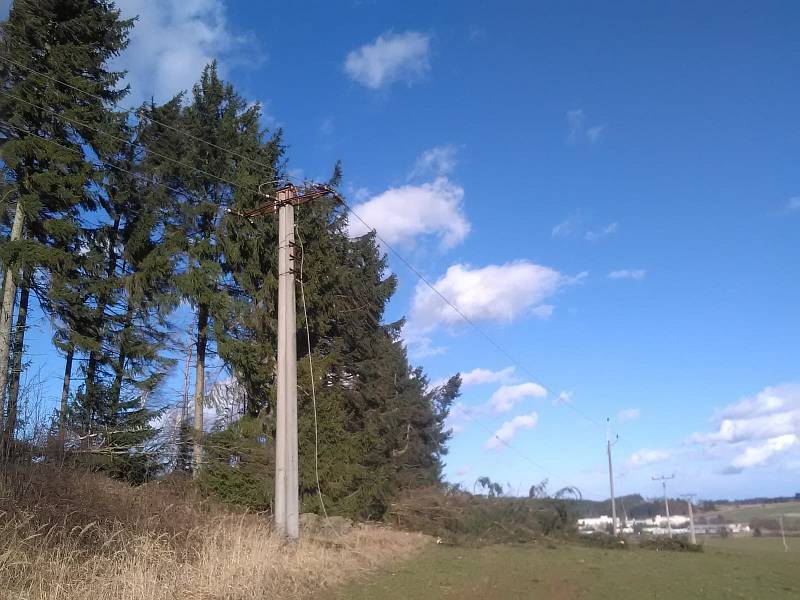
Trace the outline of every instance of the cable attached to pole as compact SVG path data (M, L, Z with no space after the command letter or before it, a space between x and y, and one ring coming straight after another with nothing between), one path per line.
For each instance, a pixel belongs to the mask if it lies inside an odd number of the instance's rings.
M303 276L305 252L303 242L296 224L295 225L295 236L299 243L301 251L299 281L300 281L301 299L306 329L307 347L310 378L313 410L314 426L314 459L316 484L319 501L324 516L327 522L328 517L321 490L321 485L319 475L319 442L318 419L313 364L311 349L310 328L307 311L307 307L304 290L304 283Z

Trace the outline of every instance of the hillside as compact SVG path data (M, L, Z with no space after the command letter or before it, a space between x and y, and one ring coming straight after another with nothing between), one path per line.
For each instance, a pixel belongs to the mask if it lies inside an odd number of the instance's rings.
M784 521L784 526L787 531L800 531L800 501L788 501L784 502L741 503L718 506L712 511L701 512L697 515L699 520L705 519L710 520L723 518L726 522L735 522L750 523L771 529L777 529L777 519L782 516Z

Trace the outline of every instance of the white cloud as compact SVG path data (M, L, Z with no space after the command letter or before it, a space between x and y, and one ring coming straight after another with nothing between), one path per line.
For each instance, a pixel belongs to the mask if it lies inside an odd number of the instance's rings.
M788 383L775 386L767 387L754 396L746 398L725 407L717 413L715 420L718 424L715 431L704 433L695 433L690 438L691 442L704 445L715 456L735 455L727 472L735 473L754 466L762 466L788 449L800 443L800 384Z
M718 417L724 419L743 419L783 412L795 408L800 408L800 385L794 384L785 384L778 386L766 388L753 397L743 399L736 403L727 406L720 411Z
M553 227L551 232L552 238L562 238L569 237L574 232L580 221L580 217L578 215L574 215L567 218Z
M607 128L605 124L586 126L586 113L581 109L573 109L566 112L567 130L567 140L570 144L574 144L585 141L591 144L598 142Z
M704 443L708 442L715 443L734 443L755 440L761 440L791 433L800 430L800 411L788 411L765 416L741 419L723 419L716 432L705 434L695 434L692 439L696 442Z
M630 421L638 419L640 416L640 409L636 408L631 408L620 411L617 416L617 420L621 423Z
M157 101L164 101L183 90L189 90L200 77L203 67L215 58L219 60L221 71L232 64L244 62L246 52L247 65L264 60L251 36L236 33L231 28L226 16L225 3L221 0L183 0L179 2L166 2L158 0L118 0L117 4L125 18L139 16L131 35L129 46L115 62L114 67L128 71L126 82L131 85L132 93L127 100L135 104L153 97Z
M598 230L591 230L586 232L584 236L586 240L591 242L596 241L608 236L612 235L617 232L619 227L617 222L613 222Z
M462 386L478 385L490 383L505 383L509 382L513 379L516 367L510 366L509 367L495 371L487 369L479 368L474 369L461 375L462 382Z
M469 233L471 226L463 212L464 189L445 178L441 177L430 183L392 188L354 207L354 212L372 227L376 229L379 235L391 245L413 246L418 236L431 235L439 237L442 248L450 248L461 242ZM352 237L358 237L368 232L367 226L354 216L350 220L348 233Z
M461 264L452 265L443 276L433 283L434 287L460 310L470 320L489 320L507 322L526 314L544 316L552 310L545 301L565 286L576 282L585 277L586 272L574 277L566 276L553 269L522 260L499 265L491 265L480 268L474 268ZM439 325L454 325L462 321L461 316L428 287L421 282L416 287L411 310L411 325L421 330L429 330Z
M501 386L498 390L493 393L489 401L489 404L495 413L507 412L513 409L513 407L525 398L544 398L547 394L547 390L542 386L533 382L521 383L523 384Z
M748 447L741 453L734 458L731 465L734 469L743 469L762 466L766 463L774 456L783 452L796 445L800 444L800 437L795 434L787 434L767 439L764 443L757 445Z
M493 383L509 383L513 382L514 378L515 367L512 366L496 371L480 368L473 369L472 371L461 373L462 388L469 386ZM446 384L450 377L446 377L432 381L429 385L429 390Z
M717 419L719 423L717 431L709 433L695 433L690 440L699 443L733 443L772 438L800 431L800 384L784 384L766 388L753 397L744 399L728 406L718 413Z
M455 475L459 477L461 477L467 474L472 471L473 467L470 465L464 465L455 471Z
M347 56L344 65L345 72L355 81L371 89L379 89L397 81L404 81L411 84L423 78L429 71L430 36L419 32L410 31L396 34L391 32L383 33L373 42L350 52Z
M555 239L561 238L562 239L580 235L587 241L594 242L614 234L618 232L619 228L618 222L612 222L597 229L588 229L585 220L579 210L554 226L551 231L551 237Z
M632 468L641 467L667 460L670 456L669 452L665 450L653 449L642 449L632 454L627 461L627 465Z
M432 338L416 328L407 325L402 328L401 336L409 354L413 357L417 359L444 354L447 348L435 344ZM443 383L438 381L431 384L431 388Z
M484 446L487 449L496 449L503 445L510 443L519 429L529 429L534 427L538 421L538 414L534 412L530 414L517 416L511 420L506 422L496 431L492 437L487 440Z
M558 395L553 401L553 406L561 406L570 403L573 395L573 391L567 390L562 390Z
M611 271L608 275L609 279L629 279L639 281L643 279L646 275L647 271L643 269L623 269Z
M332 117L327 117L322 120L320 127L320 134L327 136L333 134L335 129L334 121Z
M800 196L791 197L787 202L783 212L787 214L797 213L800 212Z
M584 111L580 109L568 110L566 114L568 129L568 141L571 143L576 143L583 132L585 116Z
M586 134L587 138L590 143L596 143L600 138L607 126L604 125L597 125L599 126L594 126L587 129Z
M451 174L457 165L457 158L458 148L453 145L443 145L434 147L424 151L416 160L415 164L412 170L409 174L408 179L412 179L432 175L438 177L444 177Z
M445 429L450 429L454 434L463 432L465 430L467 422L471 421L475 413L473 410L468 408L463 402L458 401L453 404L446 420Z

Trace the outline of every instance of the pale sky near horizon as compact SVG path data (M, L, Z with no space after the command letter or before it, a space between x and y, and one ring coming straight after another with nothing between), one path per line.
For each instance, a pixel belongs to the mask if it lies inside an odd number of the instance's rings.
M800 85L800 5L790 2L641 3L417 2L256 2L122 0L125 16L140 15L129 50L118 60L134 90L126 105L151 97L162 101L193 84L207 60L218 58L222 72L247 99L263 103L267 128L283 127L292 175L325 180L337 159L343 160L346 194L361 216L513 358L498 350L443 303L393 255L389 262L401 282L388 317L406 316L409 357L435 381L461 371L466 385L449 424L455 429L445 474L469 486L483 474L520 492L547 477L554 487L576 485L592 498L607 497L606 417L621 440L615 447L617 493L660 494L651 476L676 473L669 491L718 498L800 493L800 285L797 266L800 262ZM47 323L40 319L31 339L31 360L57 388L63 362L49 348Z

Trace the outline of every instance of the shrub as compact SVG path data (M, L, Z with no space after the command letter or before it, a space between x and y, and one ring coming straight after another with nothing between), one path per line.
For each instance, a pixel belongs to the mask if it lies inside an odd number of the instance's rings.
M659 551L694 552L703 552L703 546L699 544L692 544L686 539L678 537L673 538L663 537L653 537L640 541L641 548Z
M586 535L583 535L578 538L581 544L593 547L597 547L605 549L628 549L631 545L624 539L603 533L598 532Z
M401 529L417 531L438 537L447 543L476 545L513 542L523 543L549 536L570 534L574 532L574 519L570 514L564 502L560 500L477 496L464 491L444 490L438 486L404 491L391 503L385 517L387 522Z

